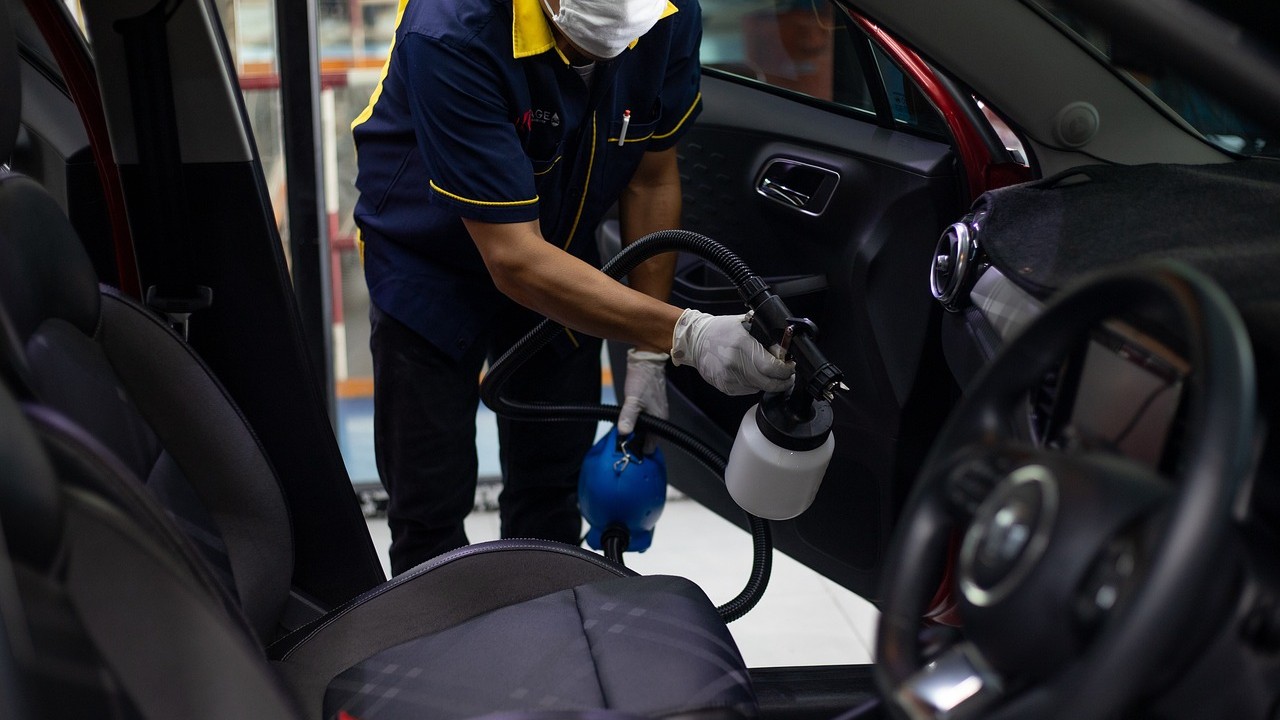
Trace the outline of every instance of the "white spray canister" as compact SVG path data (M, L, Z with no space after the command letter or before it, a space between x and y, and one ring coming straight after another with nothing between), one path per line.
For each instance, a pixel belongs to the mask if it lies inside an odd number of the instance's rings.
M812 417L797 419L788 412L782 394L768 396L744 415L725 470L725 479L728 491L736 503L749 513L769 520L785 520L798 516L809 507L817 493L834 450L834 437L831 432L832 412L828 402L812 402Z

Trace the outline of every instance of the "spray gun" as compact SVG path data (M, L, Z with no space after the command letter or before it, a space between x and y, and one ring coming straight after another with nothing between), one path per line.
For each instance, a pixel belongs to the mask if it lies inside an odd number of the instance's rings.
M680 250L700 257L727 275L753 312L747 328L765 347L778 346L797 366L796 382L791 392L765 396L744 418L729 461L697 437L664 420L641 415L638 428L676 444L713 473L725 476L735 500L752 514L748 518L754 549L751 573L741 593L716 609L727 623L744 615L758 602L768 584L773 544L765 518L784 519L800 514L812 502L833 451L831 400L836 390L846 390L839 370L826 361L814 342L817 332L812 321L794 316L777 297L733 252L711 239L685 230L666 230L650 234L627 246L600 269L607 276L619 280L650 256ZM500 391L516 370L562 329L559 325L546 319L491 366L480 387L485 404L506 417L546 421L570 420L617 420L617 406L534 404L505 399ZM656 488L666 485L655 481L647 501L626 500L627 532L634 534L633 523L650 537L662 502ZM614 540L620 532L604 533L618 517L603 517L591 524L602 528L600 543L615 548L610 556L620 560L624 547ZM616 487L620 486L612 477L617 457L605 457L600 475ZM619 441L607 437L601 440L601 452L627 454ZM649 469L665 479L665 471L652 464ZM621 475L640 466L634 463L621 468Z
M841 371L827 360L816 344L817 326L809 319L794 316L782 301L759 277L751 276L739 289L751 312L746 323L747 331L766 348L773 348L796 364L796 380L790 391L767 394L744 415L726 467L725 478L729 493L738 505L756 516L774 520L794 518L808 508L815 497L834 451L832 400L837 390L847 390Z

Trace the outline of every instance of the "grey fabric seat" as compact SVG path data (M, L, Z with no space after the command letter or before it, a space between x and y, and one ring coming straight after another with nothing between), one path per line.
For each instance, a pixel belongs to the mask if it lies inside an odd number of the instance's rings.
M753 716L756 706L742 658L713 605L694 583L675 577L643 577L580 548L539 541L503 541L476 545L443 555L329 611L293 633L284 631L294 551L288 505L254 432L210 370L159 316L109 288L100 287L84 248L55 200L32 179L0 170L0 376L13 393L40 407L36 420L55 452L58 479L73 488L52 491L45 461L33 460L5 482L33 484L25 505L42 509L21 523L24 547L47 548L24 561L36 586L51 588L77 625L115 630L86 634L96 659L122 677L123 699L101 715L156 717L458 718L510 712L514 718L559 711L697 718ZM10 157L17 132L18 88L13 36L0 12L0 159Z
M22 706L7 718L129 718L302 717L298 705L238 616L221 602L213 580L167 515L147 497L135 478L88 434L49 409L28 405L25 417L5 388L0 391L0 516L5 552L0 554L0 583L16 593L0 593L0 605L11 636L25 638L24 647L14 653L19 683L7 699Z

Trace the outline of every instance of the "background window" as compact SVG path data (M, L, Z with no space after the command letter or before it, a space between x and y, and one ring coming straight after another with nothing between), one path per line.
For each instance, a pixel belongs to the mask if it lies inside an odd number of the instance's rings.
M887 104L883 116L892 118L895 124L943 136L947 129L934 108L891 60L875 47L843 10L833 7L829 0L703 0L704 34L701 50L703 68L713 69L854 110L876 116L875 95L867 85L872 82L884 89Z

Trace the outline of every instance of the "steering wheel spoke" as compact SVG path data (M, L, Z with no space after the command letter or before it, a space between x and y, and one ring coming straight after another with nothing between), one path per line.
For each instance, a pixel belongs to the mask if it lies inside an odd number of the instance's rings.
M962 720L979 716L983 711L996 703L1003 694L1003 682L976 646L967 641L962 641L943 652L900 685L895 698L898 706L903 709L911 720Z
M1025 463L1039 451L1025 444L1004 442L998 444L965 446L943 465L945 474L941 479L942 493L946 500L948 509L959 524L967 523L996 486L1013 468Z
M1076 589L1073 604L1073 619L1085 634L1090 635L1102 627L1105 622L1113 616L1132 587L1144 562L1140 533L1131 528L1109 539L1094 559L1083 580Z

